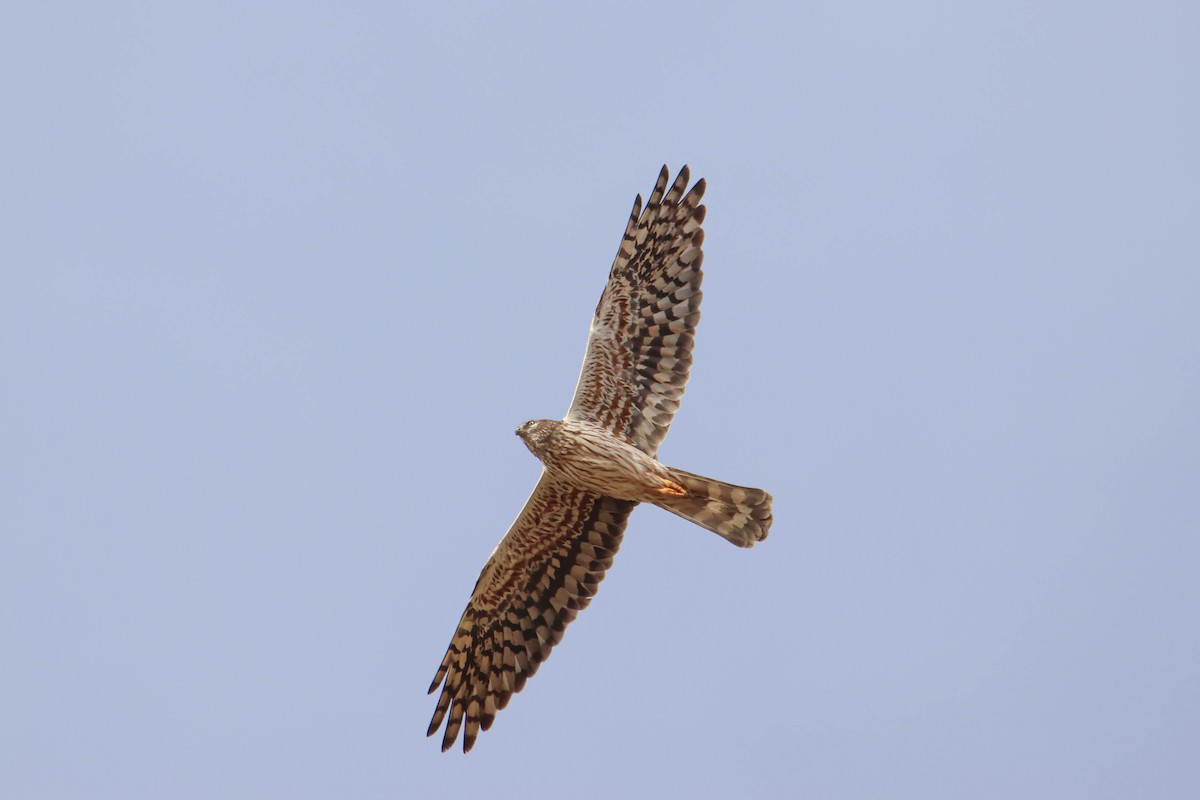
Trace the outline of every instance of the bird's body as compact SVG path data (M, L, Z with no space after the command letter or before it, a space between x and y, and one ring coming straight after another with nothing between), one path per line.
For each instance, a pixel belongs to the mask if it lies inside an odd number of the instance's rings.
M557 479L615 499L655 504L715 532L739 546L748 546L766 537L771 523L771 496L761 490L735 486L667 467L652 456L589 422L568 419L563 421L537 420L525 423L517 431L531 451Z
M464 751L471 750L480 729L488 730L496 714L544 661L570 621L589 603L619 547L630 512L639 502L649 502L702 526L743 548L765 539L772 523L771 496L762 490L722 483L663 465L655 457L685 390L690 370L693 337L699 317L705 184L701 179L685 196L689 175L685 165L668 191L668 172L664 166L644 211L638 196L590 329L587 350L572 405L563 421L533 420L516 431L545 469L526 505L485 565L429 691L443 687L428 732L432 736L445 721L442 750L450 749L465 723Z
M617 499L644 502L658 500L658 495L669 482L668 470L653 457L617 438L598 426L589 422L569 419L564 421L540 420L528 422L516 430L531 452L541 460L545 467L567 482Z

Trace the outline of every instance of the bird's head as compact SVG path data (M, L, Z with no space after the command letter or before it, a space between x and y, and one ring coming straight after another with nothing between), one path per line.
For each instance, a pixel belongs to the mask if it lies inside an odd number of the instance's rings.
M553 420L532 420L524 423L516 429L515 434L521 438L532 453L540 458L545 449L548 438L561 423Z

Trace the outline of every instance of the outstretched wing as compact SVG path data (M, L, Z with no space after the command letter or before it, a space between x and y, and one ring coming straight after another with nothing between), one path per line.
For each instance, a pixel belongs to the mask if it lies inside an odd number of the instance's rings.
M480 729L488 730L496 714L535 671L561 637L566 626L589 603L619 547L629 514L637 503L617 500L574 487L544 472L524 508L485 565L429 691L443 687L427 735L432 735L446 722L441 750L451 749L465 721L464 752L471 750Z
M700 316L704 206L700 204L706 187L702 178L684 195L690 177L687 165L682 168L668 192L668 168L664 166L643 212L638 195L593 321L579 381L567 418L592 422L653 456L667 432L684 393L692 361L693 336Z

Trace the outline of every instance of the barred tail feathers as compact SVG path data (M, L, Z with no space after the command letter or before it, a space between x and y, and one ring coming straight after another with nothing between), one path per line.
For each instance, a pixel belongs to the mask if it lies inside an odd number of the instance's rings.
M732 485L672 468L669 468L670 478L686 489L686 495L661 497L655 500L656 505L719 535L739 547L750 547L766 538L773 520L771 508L772 496L763 490Z

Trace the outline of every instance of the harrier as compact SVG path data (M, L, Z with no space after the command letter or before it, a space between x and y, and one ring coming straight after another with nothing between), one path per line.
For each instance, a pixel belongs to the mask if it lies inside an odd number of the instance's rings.
M669 172L664 165L643 212L640 194L636 199L605 288L596 309L574 398L563 421L537 420L524 423L515 432L545 468L522 512L486 562L429 691L443 687L427 735L433 735L445 723L442 751L451 749L465 723L464 753L545 659L567 626L590 601L619 547L630 512L641 502L649 502L703 527L744 548L766 538L772 522L771 495L762 490L731 485L665 466L655 458L684 393L692 360L693 337L700 314L705 180L700 180L686 193L690 172L685 165L668 190Z

